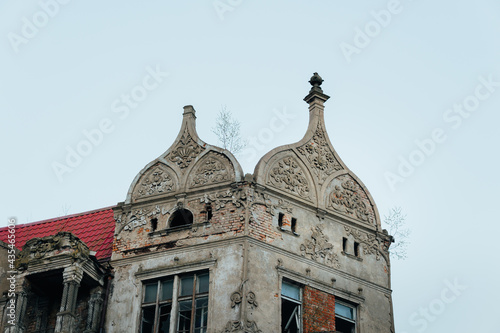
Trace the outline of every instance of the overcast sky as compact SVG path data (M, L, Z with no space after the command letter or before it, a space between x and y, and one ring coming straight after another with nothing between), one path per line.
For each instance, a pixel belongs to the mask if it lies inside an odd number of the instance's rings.
M224 104L241 123L242 136L252 143L239 157L245 173L251 173L259 158L276 146L298 141L306 131L308 116L307 104L302 100L310 88L308 81L314 71L324 77L323 91L332 97L325 105L326 128L338 154L370 190L383 217L391 207L400 206L407 217L407 225L412 231L407 260L392 262L393 299L397 332L498 332L498 261L492 257L500 250L493 236L500 232L498 212L498 163L500 87L500 2L494 0L294 1L217 0L172 2L162 1L23 1L5 0L0 2L0 90L1 176L0 209L3 226L11 216L24 223L105 207L124 200L129 186L136 174L149 162L168 149L179 131L184 105L192 104L197 112L198 133L206 143L218 143L211 131L217 113Z

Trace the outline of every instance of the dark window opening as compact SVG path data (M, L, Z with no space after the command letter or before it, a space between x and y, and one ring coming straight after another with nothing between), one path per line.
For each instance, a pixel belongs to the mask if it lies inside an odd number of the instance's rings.
M343 252L346 253L347 251L346 252L347 242L347 238L344 237L343 239L342 246Z
M292 218L291 221L291 229L293 233L297 233L296 232L297 219L296 218Z
M301 317L302 289L298 286L283 280L282 284L281 297L281 333L299 333L301 326Z
M212 208L211 203L207 203L205 206L205 209L207 213L207 219L205 220L209 221L211 220L213 215L212 214Z
M157 229L158 223L158 219L156 218L152 218L151 221L151 225L152 231L155 231Z
M354 255L357 257L359 257L359 246L360 244L356 242L354 242Z
M278 218L278 225L282 230L283 226L283 221L284 215L283 213L279 213Z
M301 305L285 299L282 299L282 322L281 320L282 333L299 333L300 318L299 316L300 306Z
M335 325L336 331L336 332L343 333L355 333L355 324L347 321L337 316Z
M170 228L172 228L182 226L189 225L193 223L193 215L189 210L183 209L178 209L178 210L174 212L171 218L170 224Z

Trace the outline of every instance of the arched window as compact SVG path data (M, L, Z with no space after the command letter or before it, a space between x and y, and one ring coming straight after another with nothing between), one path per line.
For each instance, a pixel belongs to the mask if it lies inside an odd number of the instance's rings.
M180 208L182 209L180 209L176 210L173 214L170 220L170 224L169 227L171 228L194 224L193 223L193 215L189 210Z

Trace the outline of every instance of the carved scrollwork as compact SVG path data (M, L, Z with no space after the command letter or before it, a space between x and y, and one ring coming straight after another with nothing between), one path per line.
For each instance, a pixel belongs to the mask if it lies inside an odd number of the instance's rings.
M235 291L237 292L233 292L233 295L232 293L230 298L231 302L231 308L234 308L236 305L241 303L242 301L242 297L243 297L241 292L239 291Z
M158 205L154 206L135 209L130 212L129 215L127 224L123 228L123 230L132 231L136 228L148 224L148 218L152 218L160 214L165 215L168 211Z
M340 264L338 259L338 255L333 253L333 244L329 243L328 238L324 235L321 226L316 226L312 231L311 239L306 241L302 244L300 246L301 255L307 258L320 262L327 264L336 268L340 268Z
M241 321L235 320L237 321L229 321L226 325L223 331L223 333L262 333L262 332L258 327L255 321L247 320L245 320L243 324Z
M234 320L228 321L222 333L230 333L234 332L241 333L262 333L262 331L258 329L256 322L248 319L245 314L243 317L241 308L239 312L240 320ZM243 302L243 292L244 284L248 281L246 280L241 283L239 290L232 293L230 297L231 303L231 309ZM251 308L258 308L258 304L256 300L256 296L254 292L250 291L245 295L246 301Z
M323 129L319 122L317 128L312 138L305 144L297 148L300 153L305 156L308 161L313 168L314 171L319 180L319 184L322 184L328 176L334 172L342 169L342 167L336 158L327 140Z
M168 172L165 168L160 165L156 165L146 173L142 176L140 182L136 185L135 196L137 197L141 197L171 192L175 191L175 184L172 176Z
M385 246L384 242L380 240L374 235L370 235L364 232L362 232L352 227L344 226L345 229L348 236L351 235L360 243L363 244L362 248L364 255L375 255L377 260L380 260L381 256L388 260L388 247Z
M291 214L292 212L293 214L293 207L291 203L283 199L279 199L277 205L273 205L273 207L275 210L279 210L287 212Z
M271 170L269 176L269 183L277 187L290 192L304 198L310 199L310 186L301 167L295 159L291 157L286 157L274 164L275 165Z
M203 158L199 163L199 165L194 172L194 175L191 182L191 187L196 187L203 186L208 184L219 183L229 181L233 179L234 171L231 162L226 158L223 155L212 152L208 156Z
M205 148L199 145L191 136L187 130L183 134L181 138L176 145L167 156L168 160L178 165L182 170L188 167L191 163Z
M67 251L74 260L84 260L89 257L90 251L86 244L81 241L78 237L69 232L60 232L55 235L39 238L33 238L26 242L18 256L18 257L15 263L17 269L23 270L27 268L30 263L48 257L50 253L57 251Z
M357 183L353 179L348 176L344 176L337 178L341 181L340 185L335 185L334 189L331 193L329 199L329 207L345 215L357 218L368 223L374 223L374 213L371 205L367 204L368 200L365 193Z
M249 303L251 307L258 307L258 304L256 300L256 296L254 292L251 291L246 294L248 305Z

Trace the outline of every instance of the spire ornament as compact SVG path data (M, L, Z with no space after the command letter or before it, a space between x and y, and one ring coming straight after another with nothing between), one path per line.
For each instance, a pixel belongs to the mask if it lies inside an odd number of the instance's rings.
M330 98L328 95L324 94L321 85L324 81L321 77L317 72L315 72L309 81L309 82L312 86L312 87L309 92L309 94L303 99L309 104L311 104L318 99L323 103L329 99Z

